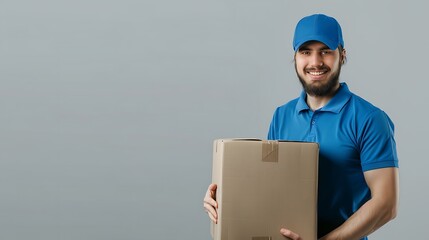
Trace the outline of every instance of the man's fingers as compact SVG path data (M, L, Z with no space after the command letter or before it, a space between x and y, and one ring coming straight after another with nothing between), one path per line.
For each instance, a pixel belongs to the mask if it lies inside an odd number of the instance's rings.
M217 213L216 209L218 208L218 204L215 199L217 187L217 185L212 183L213 184L210 184L207 190L206 194L204 198L204 203L203 205L205 210L208 214L211 220L215 223L217 223Z
M204 203L205 203L212 206L213 207L217 209L218 208L218 204L217 203L214 199L209 196L206 196L204 199Z
M204 202L209 204L213 206L214 208L218 208L218 205L215 199L216 192L217 186L216 184L210 184L207 191L205 196L204 198Z
M282 228L280 231L282 235L283 235L293 240L302 240L300 236L297 234L293 232L288 229Z
M217 186L217 184L213 183L211 183L208 188L209 189L213 191L216 190Z
M214 198L216 194L217 186L217 185L213 183L211 184L210 184L208 188L206 196L208 194L213 198Z
M209 213L210 216L210 214L215 218L213 219L217 219L217 212L212 205L208 204L209 203L204 203L204 207L207 213Z
M214 217L211 212L208 212L208 214L211 220L215 223L217 223L217 218Z

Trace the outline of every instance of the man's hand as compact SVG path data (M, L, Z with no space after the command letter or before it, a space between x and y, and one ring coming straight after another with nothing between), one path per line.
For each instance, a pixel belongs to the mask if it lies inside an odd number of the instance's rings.
M210 184L207 190L206 194L204 198L204 203L203 205L205 210L208 214L211 220L215 223L217 223L217 219L218 217L217 212L218 204L215 199L217 187L217 185L212 183L213 184Z
M281 234L289 239L294 240L302 240L302 238L297 234L293 232L288 229L284 228L283 227L280 231Z

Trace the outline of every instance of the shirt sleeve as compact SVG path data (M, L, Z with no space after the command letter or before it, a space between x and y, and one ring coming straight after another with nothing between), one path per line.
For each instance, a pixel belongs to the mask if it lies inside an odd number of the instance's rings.
M377 109L369 114L362 126L360 141L360 150L361 163L363 171L374 170L372 169L391 167L398 167L398 161L396 148L396 144L394 138L394 125L386 113L379 109Z

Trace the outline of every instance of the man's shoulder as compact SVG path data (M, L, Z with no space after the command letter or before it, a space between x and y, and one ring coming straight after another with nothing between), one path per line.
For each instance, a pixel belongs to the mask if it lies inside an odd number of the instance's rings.
M389 117L386 112L383 111L383 110L367 100L353 93L352 94L349 104L349 111L354 112L352 113L347 113L356 116L356 119L363 124L366 122L370 121L374 121L376 119L384 121L385 121L387 118L390 123L391 121Z
M366 112L381 111L381 109L376 106L372 103L360 96L354 93L351 93L350 104L358 111L362 112L362 111Z

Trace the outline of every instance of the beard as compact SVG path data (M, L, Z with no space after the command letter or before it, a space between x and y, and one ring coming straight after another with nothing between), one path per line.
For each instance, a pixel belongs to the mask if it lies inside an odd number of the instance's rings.
M304 90L308 95L313 96L320 97L332 95L334 92L339 83L339 78L341 70L341 63L339 63L338 71L333 74L330 78L327 83L318 85L313 85L306 83L304 79L299 74L297 70L296 63L295 65L295 69L300 82ZM326 70L327 67L323 67L316 69L311 69L314 70ZM305 69L306 72L310 69Z

